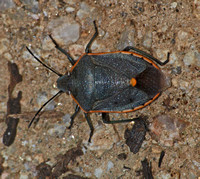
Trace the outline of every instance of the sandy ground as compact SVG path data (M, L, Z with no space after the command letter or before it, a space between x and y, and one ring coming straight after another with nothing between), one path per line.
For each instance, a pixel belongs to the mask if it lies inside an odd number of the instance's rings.
M0 172L2 178L46 178L44 176L64 178L144 178L141 161L146 158L151 164L153 178L185 178L194 179L200 177L200 100L200 1L161 1L151 0L147 1L141 0L136 1L124 0L101 0L97 1L89 0L82 1L78 0L54 0L50 1L44 0L0 0L0 7L0 131L1 141L0 146ZM70 70L71 66L65 55L58 52L48 35L51 34L62 48L67 49L76 61L83 52L94 32L93 21L95 19L99 30L99 35L91 46L92 52L104 52L121 50L129 45L134 46L151 54L163 62L167 57L167 53L170 52L170 62L161 68L164 73L171 79L171 86L162 93L161 97L150 105L136 112L121 114L111 114L110 118L114 120L125 119L130 119L141 115L146 116L149 129L139 151L135 154L131 152L124 137L125 130L131 126L125 123L121 124L107 125L102 122L100 114L96 113L91 115L93 123L95 129L91 144L87 142L90 131L82 111L78 115L71 130L67 128L69 124L69 116L73 114L75 105L71 97L65 94L57 98L46 107L45 112L41 114L39 122L28 130L28 124L36 112L44 102L57 92L56 84L57 76L46 69L33 58L26 49L26 46L30 47L35 54L43 58L44 62L63 74ZM161 166L157 167L161 151L166 151Z

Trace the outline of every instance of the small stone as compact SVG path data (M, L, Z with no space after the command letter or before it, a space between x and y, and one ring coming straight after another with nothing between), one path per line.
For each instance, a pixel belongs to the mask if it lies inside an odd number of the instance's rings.
M196 17L196 18L200 19L200 1L196 0L193 2L195 4L193 6L197 8L194 8L193 13Z
M161 172L158 176L158 178L167 179L171 179L172 178L169 173L167 173Z
M181 74L182 71L181 66L179 66L175 68L175 67L172 68L172 72L170 73L177 75Z
M82 19L86 17L91 17L88 15L92 15L91 14L94 9L94 7L90 7L89 5L84 2L81 2L80 4L80 8L77 13L77 17L82 20Z
M33 157L33 158L39 162L37 163L41 163L45 161L44 160L43 154L38 154Z
M172 4L171 2L171 8L176 8L177 6L177 2L173 2Z
M200 169L200 162L198 162L194 160L192 162L198 169L199 171Z
M32 161L32 160L31 156L27 155L29 156L26 156L25 160L26 158L26 161L30 161L28 162Z
M85 172L85 177L91 178L92 174L89 172Z
M189 174L189 179L197 179L198 177L198 179L200 178L192 173ZM200 169L199 168L199 170L200 170Z
M129 46L133 46L135 45L134 41L135 41L134 37L135 35L135 31L134 29L126 28L122 33L116 48L119 50L123 50L125 47Z
M101 6L109 7L113 7L112 8L118 4L118 0L100 0L99 2Z
M159 115L153 119L153 121L149 128L151 132L152 138L160 142L162 145L167 146L173 146L174 141L176 140L180 140L180 134L189 124L189 122L185 122L184 120L173 118L167 115Z
M33 13L36 14L40 12L39 6L39 2L36 0L24 0L22 1L24 5L24 7L27 11L28 10Z
M71 116L68 114L64 115L62 118L63 124L67 127L71 126L70 125L71 120Z
M4 171L1 175L1 179L5 179L9 178L9 173L5 172Z
M56 125L58 124L54 125L55 126L47 131L49 135L54 136L58 136L56 137L62 138L64 135L66 131L66 126L62 125Z
M42 47L43 51L46 50L50 50L55 49L55 45L52 41L49 36L47 36L43 39L42 43Z
M159 154L160 154L160 153L162 149L158 146L153 145L152 148L152 153Z
M0 55L4 53L8 48L8 43L9 43L7 39L1 39L0 46Z
M195 84L196 88L200 88L200 79L196 79Z
M150 48L152 44L152 33L150 31L146 33L143 40L143 46L147 48Z
M53 101L49 102L45 107L45 110L51 110L55 109L56 105L55 101Z
M183 59L184 64L187 66L192 65L196 65L200 66L200 58L198 58L198 52L196 51L188 51L190 52L186 53Z
M11 61L13 57L12 56L10 53L5 53L4 56L7 60Z
M183 31L179 31L178 34L179 41L180 40L184 40L188 38L188 33Z
M67 7L66 10L66 12L71 13L75 11L75 8L71 7Z
M46 92L40 92L42 93L38 93L37 98L37 102L39 106L41 106L48 100Z
M97 154L97 156L101 156L104 152L111 149L115 143L119 140L118 137L113 128L112 125L104 125L102 124L95 127L94 133L92 137L91 143L89 145L88 142L88 137L86 134L87 138L84 140L87 140L83 143L86 143L87 147L91 150L96 152Z
M19 179L28 179L28 175L23 173L21 174L20 175Z
M189 87L189 82L180 80L179 82L180 88L180 89L184 90L188 90L190 86L191 87L190 85Z
M15 6L15 2L14 4L13 0L1 0L0 3L0 11L3 11L7 9L14 8Z
M109 172L114 166L113 162L112 161L108 161L107 168L107 172Z
M78 2L80 1L78 0L67 0L67 3L71 5L74 5Z
M178 79L173 78L172 81L172 86L177 87L179 86L179 84L177 80Z
M55 39L58 44L68 45L69 43L76 42L79 38L80 29L80 25L74 21L69 18L65 17L60 17L58 18L53 20L49 22L48 27L49 30L52 31L52 35L54 39Z
M164 50L158 49L156 51L156 55L159 60L164 61L167 59L167 55L169 51L168 50ZM170 54L170 58L169 61L171 59L171 55Z
M104 171L100 168L96 168L98 169L95 169L94 174L97 178L100 178L103 172Z
M25 162L24 165L24 169L25 167L26 171L30 171L31 169L29 163L30 162Z
M177 64L178 62L178 58L175 52L171 52L173 53L170 53L169 64Z

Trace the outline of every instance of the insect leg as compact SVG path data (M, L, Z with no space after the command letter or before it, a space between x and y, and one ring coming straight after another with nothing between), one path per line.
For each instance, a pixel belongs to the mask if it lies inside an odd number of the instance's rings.
M88 113L85 113L85 117L87 121L90 128L90 136L88 141L90 144L91 140L92 136L93 136L94 128L90 117Z
M117 120L113 120L112 122L109 118L108 114L106 113L102 113L102 119L104 123L109 124L121 123L125 123L135 121L140 119L140 117L131 119Z
M74 122L74 119L80 110L80 108L77 104L75 110L75 111L73 115L71 116L70 127L69 125L68 129L72 129L71 128Z
M72 58L68 52L61 48L58 44L53 38L50 34L49 36L57 49L68 57L68 59L73 66L75 63L74 59Z
M93 42L98 35L98 30L96 24L95 20L94 22L93 20L95 31L95 32L93 36L87 45L85 51L85 53L90 53L91 52L90 47Z
M164 62L162 62L159 60L155 58L149 54L143 51L131 46L127 46L127 47L122 50L124 51L128 51L132 50L137 53L147 58L148 58L153 61L157 63L162 66L168 63L169 62L169 58L170 54L168 51L167 58Z

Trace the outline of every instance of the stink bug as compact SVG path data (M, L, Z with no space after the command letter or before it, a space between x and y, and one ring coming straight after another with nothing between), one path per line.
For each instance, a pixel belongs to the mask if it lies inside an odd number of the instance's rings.
M39 59L26 47L32 56L43 65L58 75L57 85L59 92L46 102L38 111L28 126L30 127L36 117L44 107L49 102L62 93L66 93L71 94L72 97L77 104L75 111L71 117L70 129L76 116L81 108L84 113L90 128L90 132L89 143L90 141L94 130L89 113L99 112L102 113L103 122L108 123L118 123L134 121L139 118L131 119L110 121L108 117L107 113L123 113L137 110L146 106L155 100L167 86L167 83L164 75L156 63L160 65L165 65L169 60L169 53L166 61L162 62L148 54L140 50L130 46L121 51L97 53L91 53L90 47L95 38L98 36L98 30L95 21L94 22L95 33L87 45L84 53L76 62L70 55L70 54L60 47L54 39L50 36L57 49L66 55L69 61L73 65L70 71L63 75L50 68Z

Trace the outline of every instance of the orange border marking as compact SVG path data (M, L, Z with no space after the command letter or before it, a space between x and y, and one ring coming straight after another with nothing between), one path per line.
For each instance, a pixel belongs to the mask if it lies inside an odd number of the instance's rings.
M161 93L159 93L155 95L154 98L148 101L143 105L136 107L132 109L121 111L103 111L99 110L98 112L98 110L94 111L86 111L82 108L78 102L74 97L72 94L70 94L75 102L76 102L83 112L84 111L86 113L99 113L97 112L102 113L100 112L109 113L126 113L135 111L145 107L151 103L156 99L158 98Z
M132 55L137 57L142 58L146 61L151 64L156 68L160 70L160 68L151 60L141 55L134 52L122 51L116 51L112 52L107 52L95 53L91 53L85 54L87 53L82 54L74 65L70 70L71 73L75 67L79 62L82 58L83 56L88 55L88 56L93 55L97 55L112 54L117 53L128 54L132 54Z

